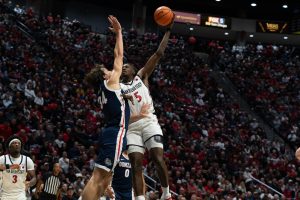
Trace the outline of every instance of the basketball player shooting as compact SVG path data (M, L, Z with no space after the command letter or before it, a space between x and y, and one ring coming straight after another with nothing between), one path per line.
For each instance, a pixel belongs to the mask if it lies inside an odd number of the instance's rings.
M172 199L169 189L168 180L168 171L163 158L163 135L162 130L154 113L154 109L153 102L148 89L148 79L157 64L163 55L167 45L170 35L170 30L172 27L174 18L173 17L171 24L169 24L162 40L157 50L149 59L143 68L141 68L136 74L136 68L131 63L124 64L122 74L122 82L121 86L125 94L133 97L132 101L129 103L131 115L127 135L127 142L129 158L132 166L133 186L135 193L136 200L144 200L145 191L144 190L145 185L142 172L142 164L145 148L147 148L153 161L155 164L162 187L163 193L161 199Z

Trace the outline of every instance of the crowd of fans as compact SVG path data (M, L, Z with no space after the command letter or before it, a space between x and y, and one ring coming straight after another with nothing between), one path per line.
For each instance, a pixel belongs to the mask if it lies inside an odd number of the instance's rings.
M63 170L61 176L64 183L62 187L62 196L78 198L86 182L90 177L97 151L97 136L102 126L102 116L100 108L96 104L94 90L87 87L83 80L84 74L97 63L111 65L113 53L114 40L111 34L100 35L92 32L79 22L50 15L44 18L37 17L31 8L21 13L11 12L6 3L1 3L0 26L1 59L0 64L0 128L2 143L9 135L18 134L25 143L25 149L29 151L34 162L39 179L47 172L51 171L54 162L59 162ZM239 108L238 104L210 77L210 67L194 54L182 37L172 37L163 58L152 76L150 87L155 104L156 113L165 135L165 157L169 167L170 189L178 194L175 198L180 200L189 199L280 199L280 196L250 178L248 173L268 184L285 195L287 199L300 198L298 181L300 169L285 145L277 141L268 140L265 133L256 120ZM251 52L241 59L242 54L236 54L225 50L219 54L229 76L239 83L239 90L252 100L255 105L268 109L268 116L279 117L277 121L279 130L298 132L296 121L297 117L297 95L291 92L296 91L297 79L296 67L298 58L289 56L290 48L283 47L283 53L274 54ZM149 33L139 36L132 30L124 33L124 45L127 61L143 66L149 56L154 53L161 39L160 35ZM145 159L144 163L146 175L158 180L152 163ZM26 25L32 37L18 30L16 19ZM156 199L160 196L154 191L147 191L148 199ZM263 92L275 95L271 100L262 95L257 99L258 94ZM4 143L0 144L0 153L4 152ZM259 59L252 59L256 55L260 55ZM234 63L239 62L238 69Z
M300 93L299 74L300 61L299 56L295 47L255 44L248 44L242 50L232 49L224 49L219 55L219 64L235 84L240 92L252 106L257 113L261 114L265 120L271 123L270 125L284 138L292 145L297 148L300 144L299 131L300 112L299 111Z

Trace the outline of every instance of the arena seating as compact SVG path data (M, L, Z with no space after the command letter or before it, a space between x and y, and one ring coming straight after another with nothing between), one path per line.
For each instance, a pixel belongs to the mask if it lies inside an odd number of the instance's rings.
M2 141L0 148L0 153L4 151L4 141L10 134L17 134L26 142L25 147L30 153L36 165L38 177L50 170L53 162L59 162L63 169L64 184L62 194L66 194L67 188L71 185L75 188L73 196L78 197L91 173L97 150L97 134L102 126L102 114L95 102L95 95L93 89L88 88L83 81L84 74L97 63L112 65L113 36L109 33L102 35L91 32L82 23L50 15L45 18L39 19L30 8L23 13L11 12L7 4L1 3L0 39L1 43L0 78L0 129ZM169 167L170 189L179 194L175 198L180 200L189 199L279 199L278 195L245 176L248 172L285 194L286 198L299 197L299 164L290 155L285 144L267 139L265 133L256 120L240 108L222 89L210 75L210 67L195 55L183 37L174 36L170 41L164 56L152 75L150 87L155 104L156 113L165 135L165 157ZM299 98L298 90L299 58L292 55L292 47L278 47L276 52L272 46L266 47L259 53L258 46L248 45L243 54L220 49L213 56L218 56L220 66L238 87L239 90L255 108L265 114L266 119L271 121L276 129L295 144L299 146L297 122L299 118L297 106ZM155 52L161 38L160 34L147 33L139 37L134 30L124 31L124 42L127 61L142 67L150 55ZM144 162L145 174L158 181L153 164L146 158ZM147 194L149 199L157 199L159 194L149 190ZM24 24L30 32L19 29L18 21Z
M251 105L255 111L261 115L274 129L294 147L298 147L300 143L299 136L299 124L300 114L298 109L300 96L299 89L299 72L300 60L295 47L257 44L248 44L243 51L236 51L233 49L224 50L218 55L218 59L219 64L237 87L239 91Z

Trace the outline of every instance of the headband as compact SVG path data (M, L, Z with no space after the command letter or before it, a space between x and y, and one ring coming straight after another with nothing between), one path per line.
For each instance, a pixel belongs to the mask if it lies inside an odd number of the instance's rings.
M9 143L8 145L10 148L10 146L13 142L17 142L21 143L21 141L19 139L15 138L16 139L12 139Z

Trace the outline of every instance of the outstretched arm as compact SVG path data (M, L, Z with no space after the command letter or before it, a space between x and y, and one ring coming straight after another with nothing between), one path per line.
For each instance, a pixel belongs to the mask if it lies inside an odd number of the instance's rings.
M119 80L122 72L123 60L123 42L121 26L116 17L115 17L111 15L108 18L109 21L111 25L110 30L115 33L116 37L116 42L114 50L114 63L112 73L110 78L108 82L108 85L112 87L112 89L119 89ZM118 88L114 88L115 85Z
M149 77L152 73L155 67L163 55L165 50L167 46L168 41L170 36L170 30L173 25L173 22L172 22L167 29L161 42L156 52L149 58L147 62L143 68L139 70L138 74L141 78L143 81Z

